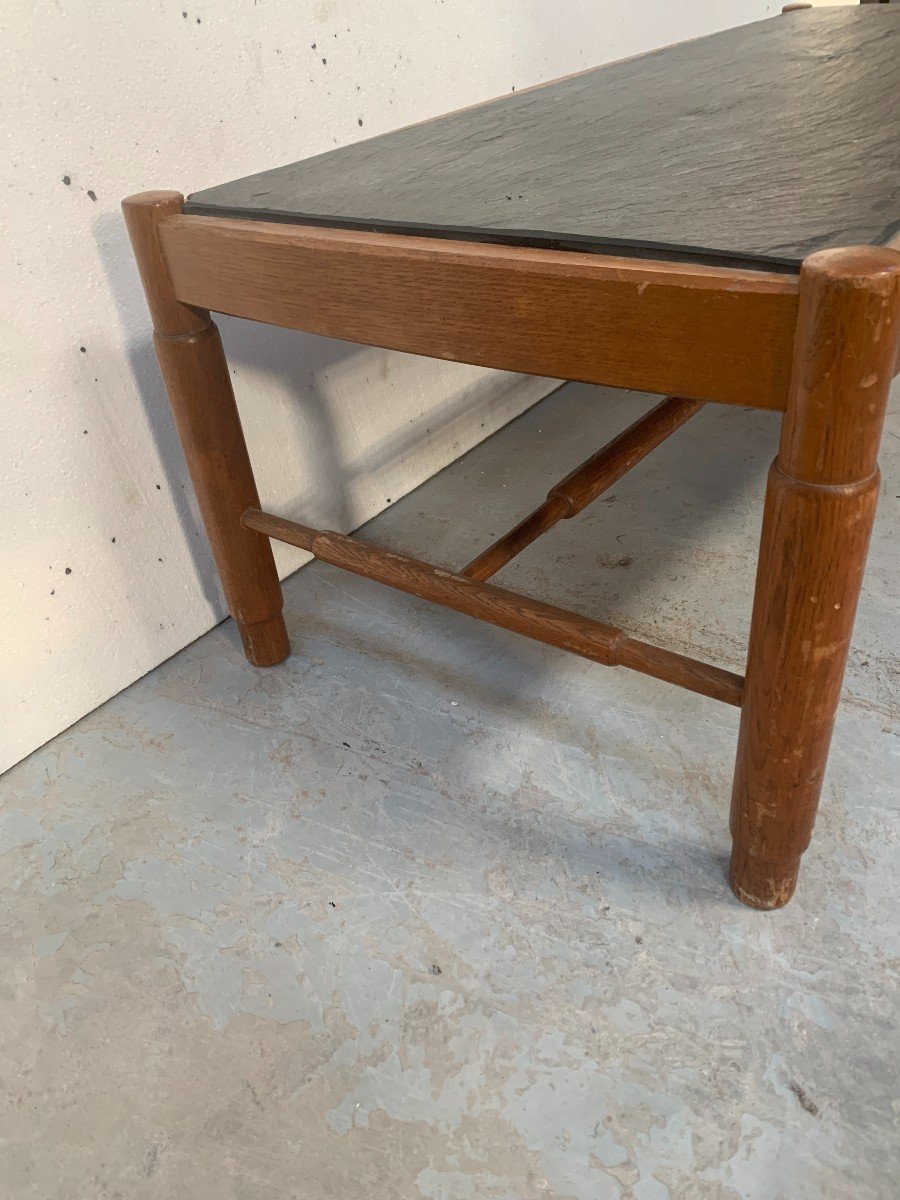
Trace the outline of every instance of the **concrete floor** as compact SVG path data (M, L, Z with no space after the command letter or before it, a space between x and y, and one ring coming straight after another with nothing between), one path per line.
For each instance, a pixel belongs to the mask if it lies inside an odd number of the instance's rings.
M895 1200L900 1172L897 977L900 942L896 777L900 726L895 641L900 599L892 533L900 473L900 421L885 438L884 496L819 824L794 903L777 914L752 913L733 900L723 880L737 711L628 672L595 666L316 564L286 584L286 610L295 653L282 668L261 672L246 665L229 621L33 755L3 779L2 919L0 1189L2 1197L362 1200L661 1200L694 1197L751 1200ZM764 475L778 434L774 416L710 407L581 518L561 526L504 572L499 581L615 622L669 646L742 670ZM362 536L458 566L542 497L547 486L644 409L648 399L570 385L382 515Z

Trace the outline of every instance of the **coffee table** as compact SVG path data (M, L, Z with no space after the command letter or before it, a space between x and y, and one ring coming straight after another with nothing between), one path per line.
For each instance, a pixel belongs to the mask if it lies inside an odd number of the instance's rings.
M188 197L169 191L132 195L123 206L153 320L159 361L224 590L250 663L271 667L290 653L270 538L291 543L336 566L604 664L628 667L742 709L731 812L733 892L747 905L770 910L788 902L813 828L879 489L876 458L890 381L900 365L900 10L874 5L795 12L576 75ZM654 409L549 490L546 502L458 572L261 510L220 340L208 310L361 343L526 373L651 392L665 397ZM485 582L526 545L597 497L708 402L782 411L781 447L769 474L746 670L743 677L628 636L623 630Z

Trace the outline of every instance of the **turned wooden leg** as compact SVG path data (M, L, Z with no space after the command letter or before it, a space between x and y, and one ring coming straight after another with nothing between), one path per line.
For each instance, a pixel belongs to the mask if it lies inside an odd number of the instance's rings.
M897 346L900 256L891 250L858 248L818 252L804 261L800 282L800 306L789 400L783 423L779 452L769 476L747 664L731 815L733 846L729 883L739 900L758 909L777 909L793 895L801 856L810 841L843 677L879 487L876 458Z
M157 235L159 222L182 211L183 198L178 192L146 192L124 200L123 209L153 321L155 347L179 434L229 608L238 626L247 658L256 666L272 666L284 660L290 649L282 613L282 594L269 541L242 527L240 520L243 511L260 505L219 334L207 311L182 304L175 298Z

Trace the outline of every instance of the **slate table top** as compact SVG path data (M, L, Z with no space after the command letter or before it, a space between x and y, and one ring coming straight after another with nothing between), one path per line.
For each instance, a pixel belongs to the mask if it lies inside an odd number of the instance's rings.
M190 195L188 213L620 254L649 255L795 271L807 253L831 246L887 243L900 228L900 5L872 5L799 10L605 66Z

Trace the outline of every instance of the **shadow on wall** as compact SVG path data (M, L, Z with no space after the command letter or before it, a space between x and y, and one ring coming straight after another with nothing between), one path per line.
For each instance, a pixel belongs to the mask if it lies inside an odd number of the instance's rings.
M274 492L282 511L308 523L351 531L410 488L409 480L424 476L423 449L433 442L457 457L470 442L473 428L485 427L484 414L523 390L523 376L431 360L425 368L422 358L379 348L359 346L223 317L219 319L229 362L237 379L265 377L266 394L272 396L265 417L279 423L280 443L272 445L271 430L244 423L252 458L255 442L266 442L267 458L255 456L261 493ZM390 479L405 481L391 490ZM278 464L287 477L275 477ZM388 487L383 497L373 490ZM364 422L355 416L364 409Z
M522 376L433 361L426 366L420 358L217 315L261 497L268 507L316 525L351 531L469 446L472 432L488 408L505 410L524 386ZM97 241L111 293L119 313L128 362L161 465L165 488L171 497L203 596L220 619L227 611L156 360L147 311L124 225L117 215L107 214L97 222ZM283 573L296 569L310 557L290 547L275 548ZM157 613L147 610L148 631L156 626Z

